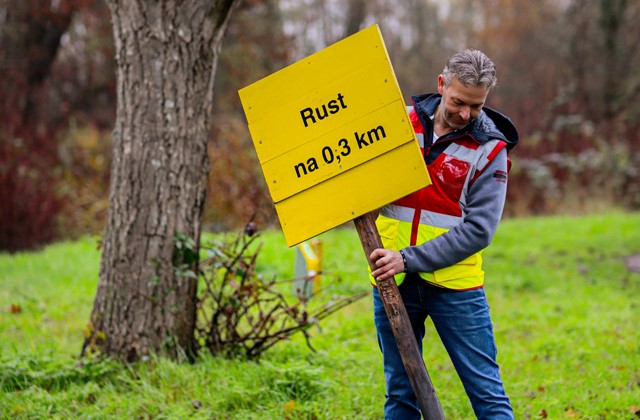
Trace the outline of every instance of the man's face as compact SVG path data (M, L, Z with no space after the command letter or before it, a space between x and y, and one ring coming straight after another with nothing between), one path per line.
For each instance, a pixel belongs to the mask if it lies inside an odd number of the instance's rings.
M442 111L444 120L453 130L460 130L475 120L480 113L489 93L488 89L482 86L465 86L457 80L456 76L452 76L448 87L445 87L444 76L440 75L438 78L438 91L442 96L442 100L441 105L443 105Z

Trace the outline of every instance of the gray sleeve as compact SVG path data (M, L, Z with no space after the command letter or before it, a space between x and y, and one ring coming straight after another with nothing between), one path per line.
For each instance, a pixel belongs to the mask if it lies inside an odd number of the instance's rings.
M507 185L505 177L495 176L497 170L507 174L507 153L504 148L492 161L469 188L463 222L449 231L428 242L404 248L403 252L405 256L408 272L432 272L452 265L487 247L492 240L502 215L506 195Z

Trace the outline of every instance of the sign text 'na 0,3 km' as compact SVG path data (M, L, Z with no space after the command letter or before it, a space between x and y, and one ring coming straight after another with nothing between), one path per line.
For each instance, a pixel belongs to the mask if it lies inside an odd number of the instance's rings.
M341 163L342 158L350 155L352 150L351 145L355 143L358 150L368 146L381 139L386 138L386 134L383 126L379 125L363 133L353 132L353 141L350 145L349 139L342 137L337 142L337 148L334 148L330 145L325 145L320 152L322 161L326 164ZM338 93L336 99L332 99L328 103L314 109L310 107L305 108L299 112L303 122L306 127L330 116L329 115L338 113L342 109L347 108L342 94ZM295 171L298 178L308 173L319 169L317 157L310 157L304 162L297 163L295 166Z

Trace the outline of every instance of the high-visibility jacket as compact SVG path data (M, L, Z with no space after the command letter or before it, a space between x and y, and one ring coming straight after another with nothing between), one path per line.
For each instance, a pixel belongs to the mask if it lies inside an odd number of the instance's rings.
M398 251L406 247L422 244L435 238L463 222L466 197L470 186L479 175L507 144L502 136L478 141L472 132L467 131L459 134L447 135L446 146L427 167L432 184L416 192L398 200L382 208L376 222L384 248ZM457 290L464 290L482 287L484 282L484 273L482 269L482 251L478 251L450 266L428 272L417 273L425 280L436 285ZM428 157L430 146L424 151L425 135L423 126L412 106L409 115L423 154ZM399 284L403 281L406 274L402 273L394 276ZM370 276L371 281L375 286L375 280Z

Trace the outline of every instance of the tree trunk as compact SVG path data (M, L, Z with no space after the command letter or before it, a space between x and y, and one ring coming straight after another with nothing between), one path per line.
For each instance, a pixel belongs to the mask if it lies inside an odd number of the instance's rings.
M114 152L111 171L110 200L97 292L83 352L98 351L122 360L132 361L151 353L162 353L175 358L183 354L190 355L193 348L197 279L188 273L196 271L202 212L205 201L208 166L207 142L213 97L213 83L221 40L237 0L194 0L189 2L129 0L109 0L116 49L118 106L113 141ZM177 252L175 235L194 241L189 254Z
M349 0L347 7L347 16L344 33L343 37L347 37L356 33L361 29L363 24L366 17L366 0Z
M63 0L54 4L46 0L33 0L26 2L11 2L7 0L0 0L0 21L0 89L0 110L2 114L2 128L11 131L17 125L38 124L44 117L45 110L35 108L41 101L39 88L50 72L60 44L60 38L67 30L76 7L75 1ZM8 118L6 114L13 115L13 121Z

